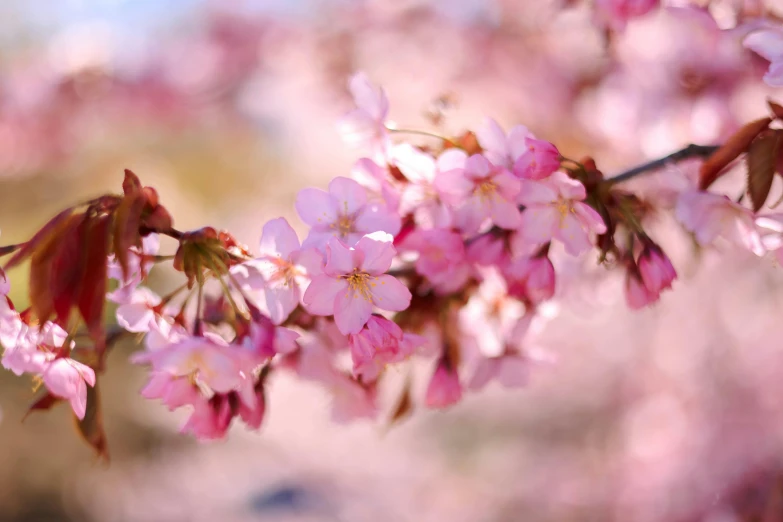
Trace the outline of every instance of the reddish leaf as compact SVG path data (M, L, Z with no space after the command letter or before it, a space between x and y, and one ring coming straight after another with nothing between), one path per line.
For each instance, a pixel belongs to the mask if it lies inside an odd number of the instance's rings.
M142 189L142 185L138 177L129 169L124 170L125 177L123 183L123 191L126 196L129 195L139 193Z
M778 119L783 120L783 106L775 102L768 98L767 102L770 109L773 115Z
M94 387L88 387L87 392L87 406L85 415L82 421L75 417L79 432L84 439L90 446L94 448L98 456L108 461L109 459L107 440L104 429L102 411L100 402L99 383L96 377L96 382Z
M702 190L708 188L719 176L724 169L741 154L747 150L753 140L762 132L767 129L772 120L771 118L763 118L749 123L744 126L732 136L714 153L702 164L700 171L700 180L699 185Z
M782 135L780 131L774 131L758 137L750 146L746 158L748 172L747 176L748 192L754 211L758 211L765 203L770 191L780 148Z
M51 291L54 309L59 324L67 325L71 309L77 300L79 289L84 272L84 233L89 224L85 215L77 215L71 217L66 227L58 234L59 244L52 262Z
M150 231L157 232L163 232L171 229L173 225L173 221L171 216L165 207L159 205L150 213L142 218L142 227L143 227Z
M137 192L127 196L122 200L115 213L115 217L113 235L113 250L118 262L121 266L124 277L128 277L128 252L131 247L140 245L140 238L139 229L141 217L145 202L145 198L141 192Z
M60 291L61 284L53 279L56 274L54 267L56 259L67 243L69 238L73 240L72 231L76 229L84 215L73 215L63 222L37 246L32 255L30 263L29 294L32 312L41 322L45 322L55 312L55 292ZM63 257L68 257L66 252Z
M96 352L100 358L105 350L106 342L103 315L107 283L107 268L109 249L109 236L111 220L111 216L105 215L91 221L84 243L84 276L81 282L77 303L80 313L91 336L96 344Z
M59 397L53 395L47 391L43 396L38 399L30 406L28 410L22 418L23 423L29 415L35 411L45 411L51 409L55 405L64 400Z
M26 243L15 254L5 265L5 269L8 270L18 265L29 257L39 245L52 235L57 233L59 229L73 212L73 208L68 208L58 214L48 222Z
M388 422L390 426L399 422L410 415L413 410L413 402L411 396L411 381L409 375L405 382L401 393L396 403Z

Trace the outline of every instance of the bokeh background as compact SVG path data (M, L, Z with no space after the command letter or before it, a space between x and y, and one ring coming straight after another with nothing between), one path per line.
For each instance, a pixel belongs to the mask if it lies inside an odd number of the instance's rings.
M333 122L351 106L346 79L360 69L386 88L398 126L450 134L478 126L490 115L507 127L521 122L572 158L590 154L608 175L692 143L717 143L744 122L765 113L765 97L778 95L759 81L767 64L740 46L749 19L763 13L771 23L783 17L781 0L669 1L671 7L631 23L624 33L609 36L594 25L586 2L555 0L3 0L0 4L0 224L2 245L24 240L59 208L120 187L124 167L157 189L180 230L209 225L228 229L254 248L265 220L282 214L302 230L292 208L297 190L348 173L359 153L343 146ZM138 396L145 372L126 361L134 346L124 345L112 353L103 391L111 464L100 463L78 438L65 407L20 420L34 396L31 382L0 372L0 521L234 522L275 520L352 521L702 521L783 520L783 491L775 484L783 466L783 325L783 274L773 261L726 249L696 254L686 236L664 212L650 227L677 267L681 279L656 307L632 314L624 305L622 274L596 267L593 258L561 263L555 312L535 343L558 361L533 371L526 390L488 389L441 413L417 408L413 417L392 428L362 422L346 426L329 422L329 396L311 384L277 376L270 385L267 419L260 434L235 428L225 442L200 444L176 432L184 418ZM685 163L633 183L667 205L666 195L691 185L697 164ZM13 300L23 303L24 269L12 272ZM687 4L709 5L709 12L683 8ZM733 191L740 185L727 179L721 187ZM174 275L162 273L155 280L164 285ZM429 368L411 368L424 378Z

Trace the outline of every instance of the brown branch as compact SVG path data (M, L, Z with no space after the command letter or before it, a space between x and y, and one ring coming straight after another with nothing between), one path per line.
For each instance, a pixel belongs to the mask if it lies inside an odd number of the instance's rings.
M706 158L713 154L720 147L717 145L699 145L691 144L686 147L671 154L665 157L657 159L633 168L611 178L605 179L605 183L612 185L623 182L645 173L657 170L666 166L671 163L675 163L681 161L692 158Z

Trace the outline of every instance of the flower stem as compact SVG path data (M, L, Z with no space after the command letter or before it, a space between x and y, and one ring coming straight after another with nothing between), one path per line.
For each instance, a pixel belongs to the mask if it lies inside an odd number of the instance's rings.
M699 145L691 144L684 148L666 156L635 167L611 178L607 179L603 182L612 185L629 180L639 175L649 172L657 170L669 164L685 160L691 158L706 158L713 154L721 146L717 145Z
M391 128L387 127L388 132L403 134L409 134L425 136L435 138L449 143L455 147L459 147L459 144L451 139L446 137L429 131L414 129L403 129Z

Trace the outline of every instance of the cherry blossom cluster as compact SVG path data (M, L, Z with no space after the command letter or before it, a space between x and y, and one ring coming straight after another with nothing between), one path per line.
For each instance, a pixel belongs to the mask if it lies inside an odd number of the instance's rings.
M551 359L538 345L537 334L556 310L562 259L585 258L624 274L626 303L634 310L656 303L678 277L672 262L646 229L649 216L664 209L651 199L623 188L622 181L663 164L657 162L614 178L606 178L591 158L573 160L520 124L507 131L490 118L477 129L454 137L400 129L391 121L387 94L361 72L350 79L349 88L356 105L336 126L347 144L363 152L348 176L331 179L326 188L303 188L294 207L307 232L301 237L284 217L265 222L257 252L252 252L227 232L208 227L186 232L178 231L154 188L143 186L135 174L126 170L122 195L108 194L59 213L26 243L0 248L0 255L12 255L4 270L30 260L29 308L19 311L11 301L6 273L0 270L0 342L3 346L2 365L18 375L27 374L46 392L30 408L44 410L68 400L86 439L102 453L106 448L97 400L97 384L108 350L127 333L144 341L133 361L150 370L142 396L160 401L171 410L186 408L191 412L181 430L202 440L223 438L236 417L252 430L262 426L269 379L282 372L320 384L332 397L332 417L339 422L383 416L378 389L388 384L391 368L427 366L426 391L416 398L409 378L386 416L396 421L415 406L442 408L458 403L467 390L478 390L494 380L507 388L526 384L532 366ZM783 163L783 107L770 101L771 116L747 124L720 146L690 146L668 158L703 157L698 182L677 191L674 215L702 247L721 241L761 255L774 251L783 262L783 214L761 212ZM781 31L772 29L751 34L744 43L772 62L766 78L773 86L779 79ZM747 163L747 188L735 199L708 189L716 179L732 170L740 157ZM157 265L168 262L186 278L184 284L165 294L150 287L147 274ZM104 324L106 302L115 308L116 325ZM165 240L176 243L174 255L159 254ZM641 14L655 2L641 2L636 8Z

